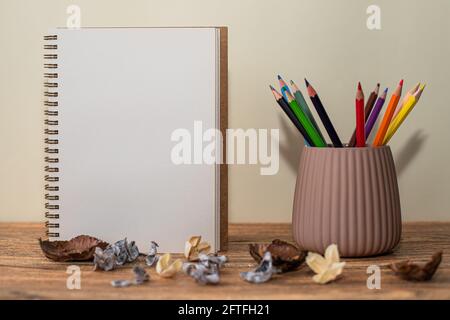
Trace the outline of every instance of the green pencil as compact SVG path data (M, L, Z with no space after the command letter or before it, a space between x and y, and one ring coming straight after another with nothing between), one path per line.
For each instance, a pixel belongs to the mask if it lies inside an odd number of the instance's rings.
M313 125L322 139L324 141L326 140L325 139L321 132L319 127L312 114L303 95L299 89L296 85L292 80L290 80L291 86L292 86L295 99L302 109L305 114L310 120Z
M285 91L286 96L290 106L296 116L310 137L316 147L325 147L327 146L323 139L320 136L311 121L306 115L300 107L297 102L292 95L292 94L287 91Z

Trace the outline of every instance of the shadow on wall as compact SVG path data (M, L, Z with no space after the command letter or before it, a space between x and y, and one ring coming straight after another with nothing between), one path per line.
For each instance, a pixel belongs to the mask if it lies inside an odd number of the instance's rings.
M287 162L290 170L296 174L298 169L300 158L304 145L303 139L297 131L291 130L290 126L291 124L284 116L280 115L281 131L287 138L285 143L280 145L280 152L281 158ZM423 130L419 129L414 132L413 134L403 146L399 153L395 158L397 176L400 177L413 161L423 147L429 135L424 134Z
M296 130L292 130L291 127L292 125L288 118L281 114L279 114L281 125L281 129L280 127L281 134L287 137L286 142L282 144L280 142L280 152L281 158L285 160L288 164L289 168L293 173L297 173L299 163L302 150L303 150L304 144L303 138L300 133Z
M415 157L420 151L423 147L426 140L429 137L422 132L424 131L420 129L414 132L414 133L403 146L403 147L398 154L395 159L397 175L399 177L404 173L406 169L412 162Z

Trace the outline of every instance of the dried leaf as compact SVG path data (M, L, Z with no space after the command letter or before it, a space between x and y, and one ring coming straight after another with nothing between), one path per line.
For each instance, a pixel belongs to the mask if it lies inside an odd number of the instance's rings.
M160 276L165 278L169 278L173 277L176 273L180 271L182 267L183 262L179 259L176 259L174 262L170 263L171 257L170 253L167 253L160 257L159 258L156 267L156 271Z
M156 242L152 241L151 242L149 252L147 256L146 257L146 263L148 266L152 266L157 262L159 257L157 255L157 247L159 247L159 246Z
M439 251L434 253L430 260L426 263L422 264L418 264L410 261L409 260L391 264L389 266L397 275L403 279L411 281L427 281L431 279L435 273L439 266L442 260L443 251Z
M201 253L205 253L205 254L209 253L209 252L211 248L210 244L206 242L201 242L201 236L192 236L185 244L184 256L189 260L187 261L195 261L198 259L198 255Z
M263 258L257 268L252 271L244 272L240 273L241 278L249 282L257 284L266 282L271 279L272 275L277 271L273 268L272 261L272 257L270 251L265 251Z
M306 251L303 251L297 247L287 242L283 241L279 239L275 239L269 244L249 244L249 252L252 257L259 263L267 250L271 253L273 266L277 267L281 272L285 272L292 271L298 269L302 265L305 260L306 255Z
M52 260L60 262L71 261L88 261L93 259L94 255L95 248L99 246L102 250L107 247L108 243L102 241L96 238L90 236L84 235L80 235L68 241L51 241L39 239L40 246L42 250L46 257Z
M313 279L316 283L325 284L336 279L342 272L346 262L340 262L340 258L337 245L336 244L332 244L327 247L324 257L316 253L309 252L306 258L306 262L308 265L316 274Z

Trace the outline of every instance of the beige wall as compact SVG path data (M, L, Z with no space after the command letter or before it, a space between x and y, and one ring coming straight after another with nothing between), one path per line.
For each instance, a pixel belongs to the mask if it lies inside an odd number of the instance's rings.
M277 73L293 79L303 86L302 80L305 75L316 86L342 138L347 140L353 128L355 83L361 79L367 96L377 81L392 90L400 77L404 77L407 88L417 81L425 81L428 85L420 103L391 144L397 161L404 219L412 220L450 220L450 150L448 146L450 111L449 102L450 40L450 0L423 1L399 0L350 1L288 0L281 1L243 0L228 0L100 1L0 0L0 220L42 220L43 135L42 96L42 36L49 27L66 26L66 5L77 4L82 8L82 26L162 26L229 25L229 123L231 128L280 128L281 157L279 174L274 176L259 176L259 166L231 166L230 171L230 218L232 222L290 221L292 198L301 140L274 103L267 85L275 82ZM366 27L366 7L374 3L381 7L382 30L370 32Z

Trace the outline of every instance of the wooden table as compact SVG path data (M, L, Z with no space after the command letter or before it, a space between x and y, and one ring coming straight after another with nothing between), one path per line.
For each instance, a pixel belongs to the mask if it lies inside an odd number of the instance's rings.
M0 223L0 299L199 299L450 299L450 260L447 256L450 252L450 223L426 223L416 222L405 224L402 241L391 255L361 259L344 259L347 263L342 278L335 282L325 285L315 284L311 279L313 274L306 265L294 272L276 276L267 283L258 285L246 283L240 279L239 272L256 266L247 250L248 243L267 242L275 238L291 240L290 226L286 224L248 224L230 225L230 239L228 255L229 261L221 273L221 283L216 286L202 286L197 284L190 278L183 274L177 275L176 279L163 279L158 277L154 270L147 268L151 276L151 281L143 285L125 288L113 288L110 284L110 280L132 278L131 265L110 272L92 271L92 263L77 263L81 269L81 290L70 290L66 288L66 268L73 263L58 263L46 259L41 252L37 239L43 235L44 229L42 224L30 223ZM419 283L407 282L396 277L387 267L389 263L409 258L419 261L426 261L435 250L444 250L444 257L439 269L431 281ZM366 285L368 275L366 271L368 266L374 264L379 265L381 269L381 290L369 290Z

